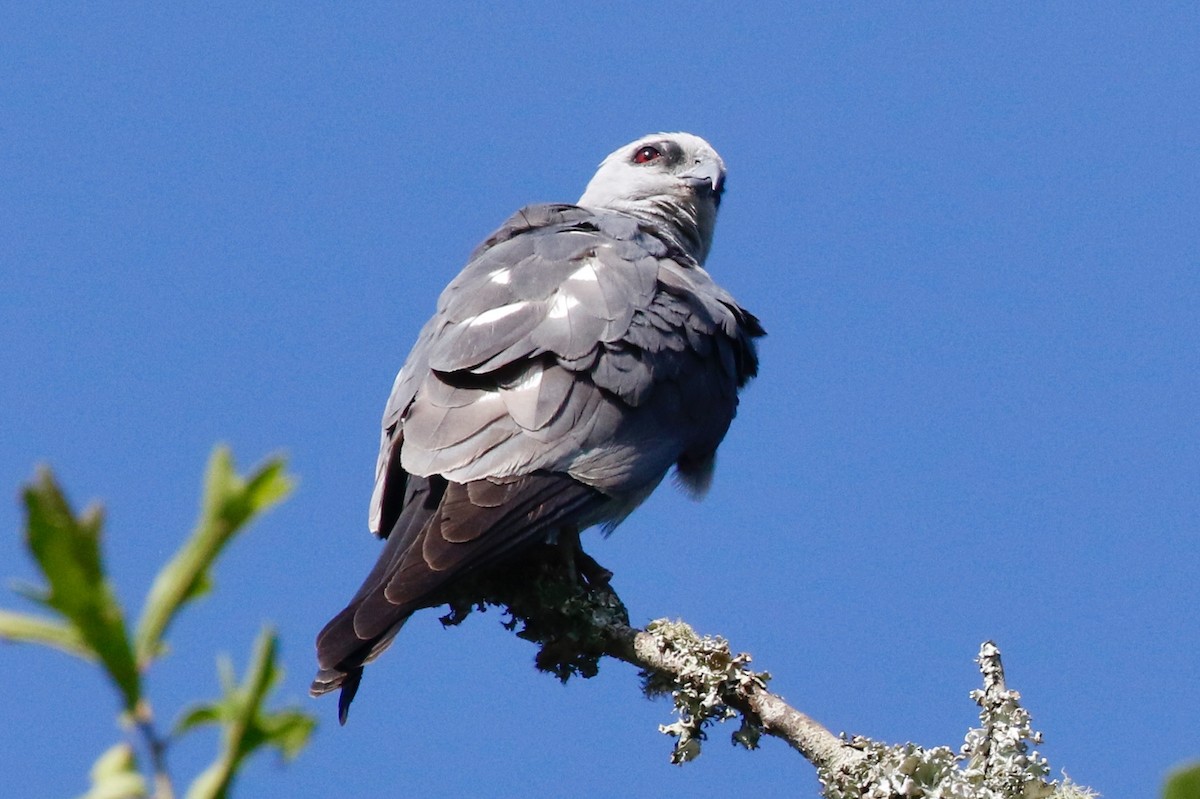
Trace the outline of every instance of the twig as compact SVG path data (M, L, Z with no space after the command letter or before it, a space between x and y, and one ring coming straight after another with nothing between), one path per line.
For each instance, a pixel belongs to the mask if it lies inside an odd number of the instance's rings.
M174 799L174 792L166 761L167 740L159 735L154 725L153 711L148 701L144 698L139 701L135 714L134 723L144 740L150 757L155 789L153 799Z

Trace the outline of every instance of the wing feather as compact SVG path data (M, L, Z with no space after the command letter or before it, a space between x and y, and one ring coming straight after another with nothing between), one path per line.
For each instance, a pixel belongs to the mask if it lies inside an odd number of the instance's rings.
M537 473L508 481L479 481L484 484L453 484L439 478L414 480L414 489L377 562L347 607L325 626L317 638L318 661L323 672L350 672L377 656L390 642L396 631L414 610L446 601L440 589L483 564L494 564L516 549L556 532L561 526L586 522L612 499L566 475ZM314 691L332 690L342 683L331 674L313 684Z

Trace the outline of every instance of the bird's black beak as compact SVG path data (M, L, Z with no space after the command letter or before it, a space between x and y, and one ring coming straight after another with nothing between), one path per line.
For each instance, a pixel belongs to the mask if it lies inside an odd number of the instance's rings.
M713 159L706 159L696 164L680 176L699 193L710 194L713 198L715 203L719 204L724 191L725 173L720 163Z

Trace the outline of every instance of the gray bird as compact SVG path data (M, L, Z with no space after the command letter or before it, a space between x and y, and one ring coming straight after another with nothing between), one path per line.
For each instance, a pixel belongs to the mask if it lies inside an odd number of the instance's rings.
M473 252L465 268L446 288L397 378L386 406L370 516L370 530L387 540L380 558L346 608L331 620L316 638L319 669L310 691L315 696L342 687L338 715L343 724L365 665L383 653L412 612L442 603L449 587L466 575L497 567L544 542L577 540L579 531L599 523L610 531L650 494L673 465L684 488L702 495L711 480L716 450L735 415L739 390L758 371L754 339L764 334L762 326L701 268L709 251L726 173L722 159L705 140L687 133L660 133L641 138L606 157L577 204L531 205L517 212Z

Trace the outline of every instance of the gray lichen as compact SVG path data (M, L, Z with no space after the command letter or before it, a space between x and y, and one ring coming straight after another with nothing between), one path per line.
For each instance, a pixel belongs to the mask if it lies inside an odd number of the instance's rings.
M1020 694L1007 688L998 648L991 641L983 643L978 659L985 686L970 693L980 708L980 726L969 730L959 754L944 746L926 749L911 743L890 746L857 736L847 742L865 753L866 758L848 768L817 768L826 799L1088 799L1096 794L1065 779L1061 783L1046 779L1050 771L1048 761L1033 747L1041 743L1041 735L1032 728L1030 715L1020 704Z
M650 697L670 694L678 717L674 723L659 726L661 732L676 738L671 758L672 763L681 764L696 758L706 737L705 726L740 716L743 724L732 735L733 743L749 749L756 749L763 730L752 718L732 705L753 690L764 689L771 676L765 672L755 672L746 667L751 657L746 654L733 655L726 640L719 637L700 637L686 623L658 620L648 625L645 632L652 637L662 656L672 663L672 674L654 670L643 670L643 691Z
M964 762L963 773L969 780L976 781L1003 796L1024 797L1035 799L1053 794L1054 783L1044 782L1050 770L1047 760L1033 747L1042 743L1042 735L1033 729L1028 711L1021 706L1019 692L1007 689L999 651L992 641L983 643L977 660L984 678L984 688L971 691L971 697L980 707L980 727L968 731L960 756Z

